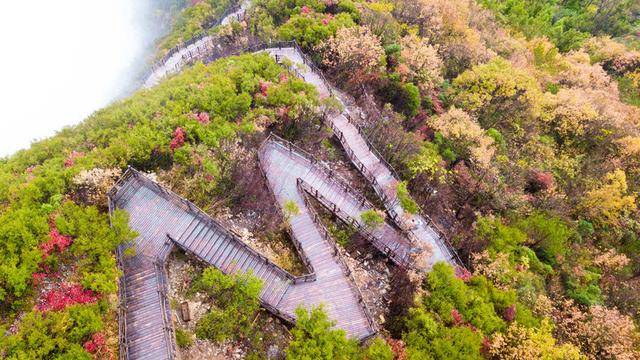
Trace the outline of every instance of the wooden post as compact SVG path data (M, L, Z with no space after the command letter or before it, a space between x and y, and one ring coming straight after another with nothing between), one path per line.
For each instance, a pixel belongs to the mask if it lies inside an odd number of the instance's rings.
M181 303L181 312L182 320L186 322L188 322L191 320L189 304L187 301Z

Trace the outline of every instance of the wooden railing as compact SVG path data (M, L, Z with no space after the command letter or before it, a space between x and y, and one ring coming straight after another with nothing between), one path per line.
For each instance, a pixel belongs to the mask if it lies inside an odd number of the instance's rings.
M357 284L350 268L344 259L337 244L325 226L320 219L306 195L306 191L303 189L300 180L297 184L310 216L322 237L329 243L333 250L333 254L340 266L343 272L348 278L349 286L356 295L359 304L362 306L363 312L374 335L377 331L377 325L372 316L369 308L365 301L363 296Z
M228 230L191 202L183 198L150 179L130 166L122 177L134 177L139 181L143 182L149 188L181 208L190 212L203 221L214 227L227 236L231 238L240 246L253 255L259 258L271 267L276 272L281 276L293 282L300 281L304 282L309 280L310 275L299 277L295 276L283 269L242 241L239 237ZM315 273L312 277L315 279ZM180 245L177 241L176 245ZM303 278L297 280L297 278Z
M396 251L403 245L398 242L393 249L384 243L383 239L376 235L359 220L351 216L342 210L334 203L329 200L309 184L302 179L297 178L298 187L311 197L315 199L326 209L347 225L353 227L366 239L371 243L381 252L399 266L404 268L408 268L412 266L412 259L407 256L400 256Z
M170 306L168 302L167 290L168 288L165 269L164 268L164 263L158 256L154 262L155 271L158 282L158 294L160 298L160 305L162 314L163 330L163 335L167 352L169 359L175 359L177 351L173 326L171 319L171 313Z
M188 40L173 47L160 59L152 65L152 72L164 65L172 56L208 36L206 31L216 26L220 25L225 18L236 11L240 10L241 4L238 0L236 2L227 8L223 13L216 17L212 17L205 21L205 22L202 26L202 33L199 34Z

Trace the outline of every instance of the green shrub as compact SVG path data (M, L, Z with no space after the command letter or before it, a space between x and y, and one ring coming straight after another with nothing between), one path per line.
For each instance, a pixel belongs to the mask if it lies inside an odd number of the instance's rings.
M91 355L82 348L81 344L103 328L102 312L98 304L90 305L76 305L68 307L61 311L50 311L45 314L37 310L33 310L27 313L22 317L18 332L12 335L4 336L0 339L0 351L6 359L52 359L56 358L75 359L92 359Z
M300 215L301 212L299 207L297 203L293 200L286 200L283 206L284 211L284 215L287 220L294 216Z
M357 231L354 227L350 226L337 225L331 222L327 227L327 228L333 239L335 239L338 244L344 247L348 245L352 237Z
M364 224L366 228L372 229L378 227L384 223L384 217L380 213L373 209L369 209L362 212L360 215L361 220Z
M383 339L379 338L375 338L368 346L365 351L365 360L394 360L395 355L390 347Z
M186 348L190 347L193 343L193 339L192 335L188 330L184 330L180 328L176 328L175 334L176 340L177 345L181 348Z
M554 265L558 263L558 259L562 259L566 254L568 244L570 239L576 235L574 231L567 226L560 218L540 213L536 213L518 222L516 226L528 234L530 246L537 252L539 258L549 264Z
M419 206L411 197L408 191L407 186L407 181L403 181L397 184L397 197L403 210L411 214L417 214L419 210Z
M251 330L251 322L259 308L259 297L262 286L261 280L257 279L250 273L227 275L216 269L211 267L204 270L201 276L194 285L194 290L206 293L215 305L196 325L196 337L220 341L247 336Z
M357 341L347 338L343 329L333 329L334 323L329 320L322 307L310 309L309 312L303 308L298 308L296 311L297 322L291 331L293 338L286 350L286 355L288 360L319 359L358 359L360 351Z

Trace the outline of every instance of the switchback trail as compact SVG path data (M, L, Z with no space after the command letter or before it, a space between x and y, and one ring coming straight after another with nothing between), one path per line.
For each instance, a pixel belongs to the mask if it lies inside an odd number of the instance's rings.
M264 283L260 298L263 307L288 322L295 322L295 308L322 305L330 318L350 336L362 340L374 335L377 328L338 248L308 201L313 198L343 221L353 226L379 250L400 266L428 270L436 261L445 261L453 265L461 265L443 237L426 216L406 213L397 198L398 177L362 134L355 119L363 114L346 96L331 86L320 72L294 42L285 47L261 45L248 51L265 51L277 60L288 59L294 72L316 88L322 99L333 96L346 106L344 112L327 116L325 120L340 141L350 159L381 198L393 225L387 222L375 228L368 228L360 218L361 212L375 208L330 170L290 143L271 134L259 150L260 167L275 200L282 209L286 203L293 201L301 211L296 214L289 214L286 220L295 245L308 272L301 276L294 276L264 257L191 203L130 168L109 193L109 209L124 208L130 213L130 226L140 234L130 246L136 255L126 257L127 247L118 249L118 260L124 275L120 281L120 304L119 326L121 359L173 359L177 354L169 305L164 264L171 250L176 246L226 273L251 272ZM143 87L152 87L167 76L198 60L209 61L224 55L212 36L204 36L171 51L146 79ZM243 17L249 2L243 1L218 22L222 24Z

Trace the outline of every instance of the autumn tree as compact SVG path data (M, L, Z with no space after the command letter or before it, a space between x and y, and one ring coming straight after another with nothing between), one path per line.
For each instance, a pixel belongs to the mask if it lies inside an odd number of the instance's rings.
M456 78L453 83L457 91L457 94L454 101L457 106L466 110L477 117L484 128L513 126L519 122L536 116L539 111L542 94L535 79L524 70L516 68L507 60L500 58L496 58L485 64L479 65L465 72Z
M413 34L403 37L400 41L401 50L400 53L401 59L398 71L406 81L411 81L417 84L422 93L427 94L433 91L443 80L441 73L442 62L438 55L436 47L429 44L428 40L419 37Z
M437 50L444 64L445 72L448 77L454 77L470 67L487 61L497 54L490 47L490 42L497 43L506 38L506 33L495 26L487 12L474 2L459 0L422 0L416 1L396 0L394 14L409 24L418 26L420 36L429 39L430 43L438 46Z
M346 74L355 81L360 82L360 78L368 76L379 71L384 59L384 50L380 44L378 37L371 33L369 29L365 27L354 27L350 28L343 28L337 31L336 35L330 38L321 45L320 50L321 50L324 64L332 69L335 73Z
M580 208L587 217L594 220L604 226L619 226L625 218L637 209L637 207L634 196L628 194L627 179L624 171L618 169L607 174L603 180L602 184L596 186L587 192L581 202Z
M466 112L453 106L449 111L444 114L432 118L427 122L433 129L441 133L446 139L450 140L450 146L456 154L462 158L470 161L474 164L480 167L488 167L494 154L493 138L489 137L476 121Z
M559 337L579 347L584 354L590 359L637 359L640 355L640 334L632 319L617 310L598 305L592 306L585 311L574 305L570 300L561 304L555 312L554 317Z
M583 358L578 348L571 344L566 344L558 345L552 334L552 325L548 320L544 320L539 328L527 328L516 323L512 323L508 328L505 333L498 333L491 339L488 351L491 359L500 360L539 359L577 360Z

